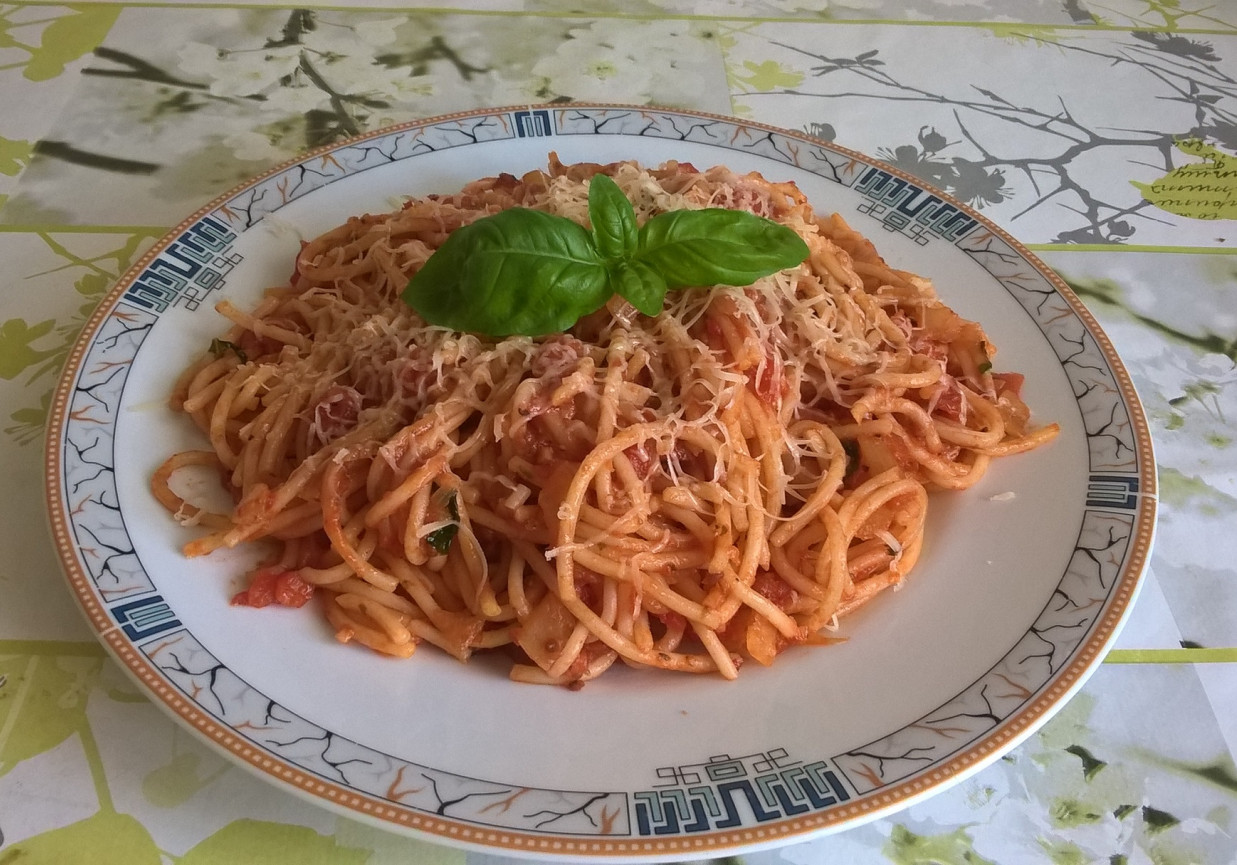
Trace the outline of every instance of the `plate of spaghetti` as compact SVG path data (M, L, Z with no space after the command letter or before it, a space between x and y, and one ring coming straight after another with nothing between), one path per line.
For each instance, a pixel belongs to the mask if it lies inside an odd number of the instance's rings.
M69 585L102 642L163 708L209 743L269 780L346 814L447 844L525 857L650 861L717 855L789 843L880 816L968 776L1027 737L1078 689L1114 639L1132 604L1149 554L1155 519L1155 471L1146 423L1126 371L1085 307L1045 265L976 212L885 164L797 133L730 118L665 109L570 104L485 110L418 121L314 152L231 191L179 224L123 277L87 325L54 397L47 443L47 508Z

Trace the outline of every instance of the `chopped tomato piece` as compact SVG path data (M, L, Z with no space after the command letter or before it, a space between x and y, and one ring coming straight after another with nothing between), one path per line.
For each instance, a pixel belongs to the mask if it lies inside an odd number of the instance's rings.
M253 574L249 587L233 596L230 604L257 607L263 607L273 604L289 607L301 607L309 601L313 594L313 586L303 581L296 572L273 568L261 568Z
M332 384L321 397L312 410L312 422L311 429L321 443L329 443L349 432L355 428L363 403L363 397L355 388L346 385Z
M964 401L961 390L956 387L942 387L931 404L931 411L934 416L958 422L961 418Z
M686 617L679 613L674 611L666 611L652 615L670 630L686 631L688 624Z
M992 377L994 381L995 388L998 396L1008 393L1015 397L1020 397L1020 392L1024 383L1025 377L1022 373L994 373Z
M769 346L765 346L763 365L750 370L746 373L749 389L769 407L774 409L779 406L787 385L784 376L782 358Z
M788 610L798 598L798 592L778 575L769 571L762 570L757 572L752 588L771 601L778 607L784 611Z
M644 479L648 477L657 460L655 451L646 441L642 441L625 449L623 453L631 464L635 473L639 478Z

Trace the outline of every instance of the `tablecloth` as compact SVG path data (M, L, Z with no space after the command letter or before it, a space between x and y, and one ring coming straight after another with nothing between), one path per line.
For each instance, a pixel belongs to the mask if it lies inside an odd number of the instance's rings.
M171 226L222 191L308 149L401 121L484 106L581 100L673 106L742 117L806 133L880 158L954 195L1017 237L1060 274L1100 321L1129 370L1149 416L1159 474L1160 522L1149 572L1127 626L1103 664L1060 713L1020 747L963 782L889 817L814 840L733 858L744 863L1232 863L1237 857L1237 248L1237 2L1196 0L848 0L471 0L459 3L286 5L191 2L0 4L0 478L0 863L500 863L503 857L400 836L301 800L234 766L160 712L95 642L62 578L44 516L42 440L55 379L85 319L119 276Z

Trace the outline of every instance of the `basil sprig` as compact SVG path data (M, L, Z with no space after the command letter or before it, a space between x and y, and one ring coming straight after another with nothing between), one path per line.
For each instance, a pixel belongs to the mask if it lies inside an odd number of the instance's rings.
M716 208L671 211L654 216L638 228L633 205L610 177L598 173L590 182L588 201L590 231L570 219L527 208L509 208L454 230L411 279L401 297L428 323L495 337L518 335L536 336L565 331L583 316L600 309L615 292L647 316L659 314L669 289L718 285L746 286L762 277L799 264L809 253L803 239L789 228L748 212Z

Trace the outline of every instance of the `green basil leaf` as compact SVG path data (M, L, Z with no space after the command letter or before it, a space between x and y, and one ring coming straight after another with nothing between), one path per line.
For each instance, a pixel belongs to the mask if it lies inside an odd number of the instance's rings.
M844 473L844 479L849 480L854 473L861 465L861 450L858 441L851 439L842 441L843 449L847 459L846 466Z
M765 276L800 264L809 253L806 243L791 229L748 212L714 208L697 210L677 210L660 214L647 221L640 229L636 259L652 267L662 276L670 287L725 285L746 286Z
M451 490L447 495L445 504L448 516L452 522L428 533L425 538L427 542L439 555L446 554L449 550L451 544L458 533L460 527L459 523L460 517L457 500L457 494L455 490Z
M668 287L665 280L649 266L637 260L619 264L611 269L611 285L614 291L623 297L642 313L649 316L655 316L662 311Z
M430 547L437 553L441 555L448 553L451 545L459 530L459 525L455 523L451 523L432 531L426 535L426 540Z
M600 308L615 291L647 315L659 314L669 288L718 285L746 286L764 276L799 264L809 255L806 243L791 229L748 212L719 209L672 211L651 218L639 229L634 208L611 177L598 174L589 183L589 211L591 231L566 218L526 208L506 209L456 230L409 281L402 298L430 324L499 338L514 335L536 336L566 331L584 316Z
M583 316L601 307L611 295L607 271L588 231L571 220L531 209L514 208L501 211L455 230L410 281L401 297L430 324L499 337L518 335L534 336L565 331Z
M636 250L638 234L638 229L634 207L612 178L603 174L597 174L591 179L588 194L588 208L594 242L600 255L608 261L621 261L630 257Z

